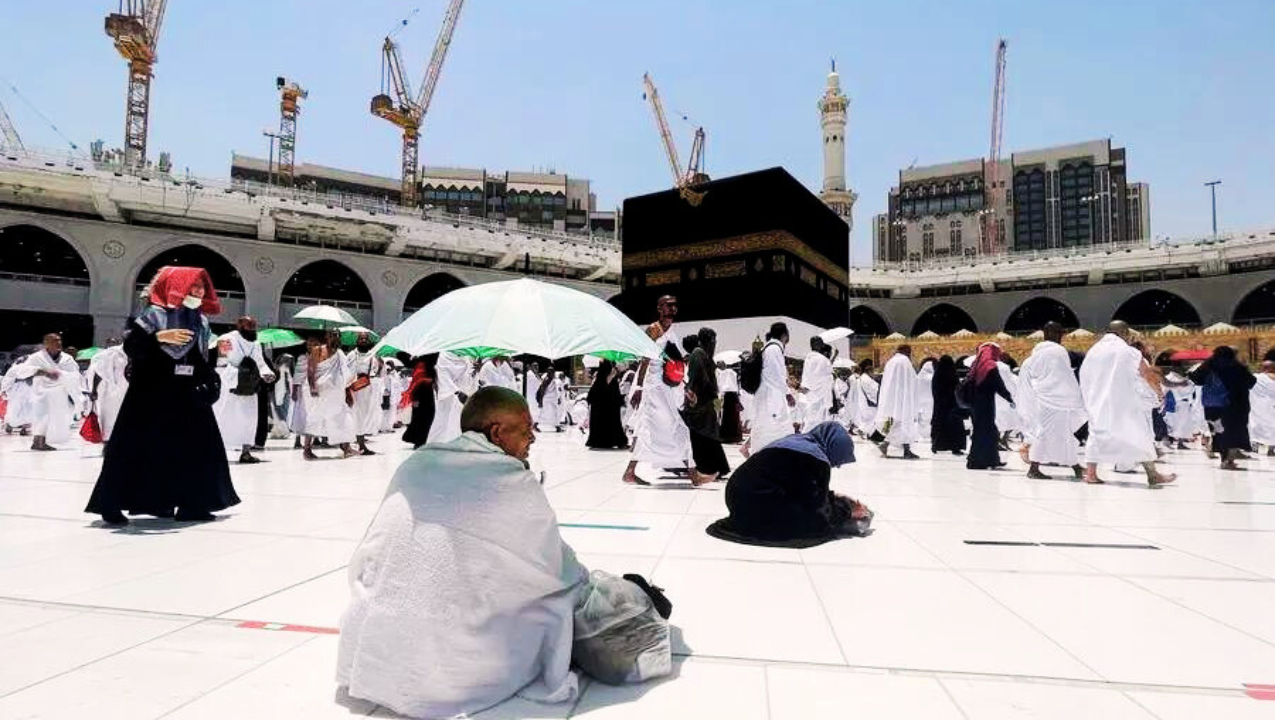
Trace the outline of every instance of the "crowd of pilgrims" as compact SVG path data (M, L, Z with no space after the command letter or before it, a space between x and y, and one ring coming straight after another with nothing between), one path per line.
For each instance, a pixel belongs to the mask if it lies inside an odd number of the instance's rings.
M114 528L130 522L125 513L203 523L238 502L228 463L254 464L268 439L287 440L309 460L328 447L348 458L373 454L372 438L394 432L411 446L348 569L353 599L342 620L337 679L348 694L417 717L481 711L515 694L542 702L568 702L578 693L572 665L604 682L636 682L671 673L670 601L640 576L588 572L560 536L555 516L527 459L538 433L578 432L589 449L630 453L622 481L649 486L636 470L640 464L697 486L723 479L728 515L706 528L714 538L752 545L806 547L868 533L874 513L865 504L831 490L833 470L854 461L855 437L871 443L885 458L919 459L919 452L965 456L968 469L990 471L1007 465L1000 452L1018 452L1031 478L1047 479L1046 467L1068 468L1082 482L1100 483L1099 466L1144 473L1151 487L1175 481L1155 467L1164 450L1196 444L1229 471L1261 448L1274 455L1274 367L1271 355L1254 374L1225 346L1187 371L1154 368L1139 335L1114 322L1086 354L1063 347L1064 328L1052 322L1020 367L997 343L985 342L961 362L946 355L914 362L909 344L898 348L877 376L870 360L854 365L817 336L798 368L788 369L788 326L775 322L747 352L717 355L717 335L710 327L680 338L675 331L676 298L664 295L646 332L661 351L659 357L621 364L601 359L590 369L586 393L553 367L499 356L478 361L449 353L382 358L367 333L345 349L337 331L306 332L304 348L268 357L248 316L215 340L207 318L222 310L208 273L199 268L165 267L145 289L146 308L130 321L124 335L81 366L55 333L4 372L0 396L5 432L32 436L32 451L52 451L95 421L105 442L102 467L86 509ZM745 459L732 469L725 446L736 446ZM436 672L440 656L454 659L448 674ZM452 582L421 584L420 578L448 576Z

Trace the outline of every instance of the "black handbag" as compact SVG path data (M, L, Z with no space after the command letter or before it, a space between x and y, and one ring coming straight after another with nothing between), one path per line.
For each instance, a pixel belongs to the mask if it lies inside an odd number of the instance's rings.
M194 389L197 399L205 405L211 407L218 401L221 395L221 379L216 373L210 372L206 372L202 381L195 385Z
M670 618L673 607L671 602L665 595L662 588L651 585L646 579L637 574L623 574L623 578L639 587L652 601L655 609L664 620Z
M256 362L251 358L245 356L238 368L236 387L230 390L231 394L242 396L251 396L256 395L262 382L262 376Z

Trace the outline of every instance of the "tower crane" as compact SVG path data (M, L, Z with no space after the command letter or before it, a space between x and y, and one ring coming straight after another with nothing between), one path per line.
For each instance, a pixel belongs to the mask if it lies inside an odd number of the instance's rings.
M108 15L105 22L105 33L113 38L116 49L129 64L125 125L125 166L131 168L139 168L145 164L149 105L149 94L153 66L157 59L156 51L167 0L120 0L118 13Z
M296 83L283 77L277 77L276 85L281 94L280 110L281 116L278 137L280 147L278 159L278 174L280 184L285 187L292 187L294 183L294 152L296 141L296 124L300 100L307 98L308 92Z
M2 104L0 104L0 147L8 149L12 151L20 151L24 149L23 144L12 122L6 112Z
M982 254L992 254L1003 251L1004 245L997 236L995 211L1000 195L998 186L1005 103L1005 73L1007 42L1004 38L999 38L996 47L989 152L984 168L984 181L986 196L986 212L983 216L982 233Z
M697 192L692 189L693 185L708 182L709 176L704 172L705 132L701 126L696 128L688 163L682 168L661 100L658 91L649 74L645 72L643 79L645 95L650 102L673 176L674 184L681 197L695 207L700 203L705 192Z
M406 83L406 76L398 45L388 36L384 39L382 92L371 99L370 112L400 127L403 133L401 202L406 206L415 206L418 193L418 149L421 126L428 111L463 4L465 0L452 0L445 14L442 28L417 96L410 96Z

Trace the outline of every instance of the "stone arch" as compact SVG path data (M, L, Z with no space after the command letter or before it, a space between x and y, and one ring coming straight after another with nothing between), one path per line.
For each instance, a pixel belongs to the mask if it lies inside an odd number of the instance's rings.
M1003 329L1006 333L1017 334L1031 333L1042 328L1048 322L1055 321L1069 329L1079 328L1080 324L1076 313L1066 304L1056 299L1038 295L1021 304L1011 312L1004 324Z
M81 285L91 285L93 271L84 253L61 233L36 223L18 223L0 228L0 272L23 276L41 282Z
M369 308L372 304L372 296L368 285L359 273L347 264L331 259L323 259L304 264L296 269L285 283L281 291L281 302L307 305L318 303Z
M467 286L466 282L447 272L436 272L425 277L416 282L409 291L405 298L402 310L407 313L415 312L431 302L448 293Z
M182 244L165 249L153 255L139 270L134 279L135 287L139 288L149 283L161 267L170 266L203 267L208 272L219 295L229 298L245 298L245 285L239 270L223 255L207 246L196 244Z
M853 330L853 336L867 336L884 337L890 334L890 327L886 319L877 311L867 305L860 305L849 309L849 328Z
M1152 288L1137 293L1131 296L1117 307L1112 316L1112 320L1121 320L1136 328L1155 328L1170 324L1182 326L1199 327L1202 323L1200 315L1194 306L1183 297L1162 289Z
M916 336L926 331L932 331L940 335L949 335L960 330L965 329L976 332L978 328L977 324L969 313L954 305L947 303L940 303L930 307L919 316L912 327L912 336Z
M1244 295L1237 304L1232 314L1230 322L1235 325L1263 323L1275 323L1275 279L1269 280L1254 288Z

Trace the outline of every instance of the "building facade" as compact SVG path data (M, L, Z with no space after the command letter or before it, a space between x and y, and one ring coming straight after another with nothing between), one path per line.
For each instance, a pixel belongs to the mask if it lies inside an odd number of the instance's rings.
M980 253L985 218L992 216L996 253L1038 251L1133 242L1149 236L1149 208L1146 184L1135 183L1133 193L1127 180L1126 149L1112 146L1110 140L1097 140L1012 154L999 162L995 175L996 188L990 199L984 189L984 159L975 159L900 170L898 184L890 190L883 232L877 219L876 262L911 263L973 259ZM1136 224L1133 203L1139 204Z
M518 226L586 234L590 229L590 214L595 209L589 181L557 173L503 171L490 172L485 169L425 167L421 169L419 199L423 206L449 214L476 217ZM390 204L400 203L400 180L306 163L295 165L295 188L322 194L357 196ZM233 153L231 172L232 181L269 183L274 169L267 160Z

